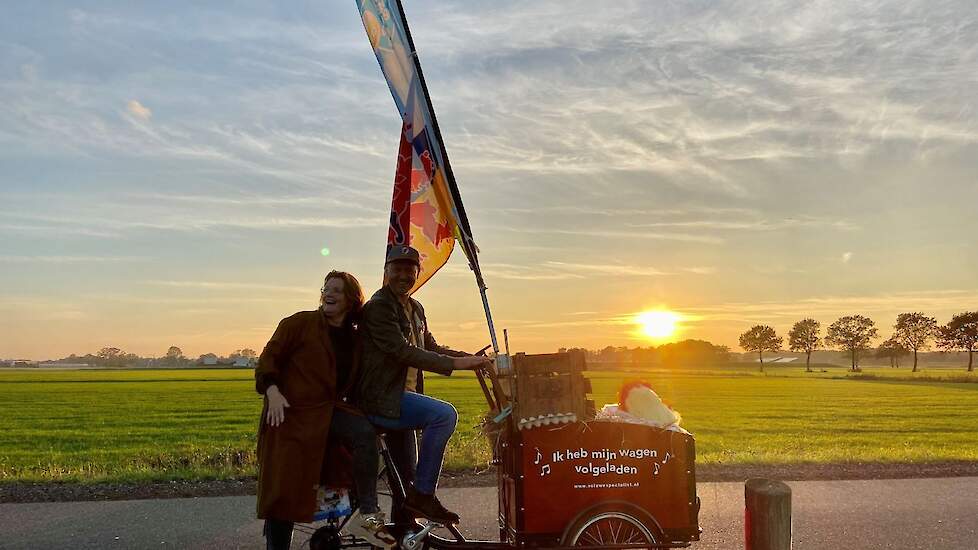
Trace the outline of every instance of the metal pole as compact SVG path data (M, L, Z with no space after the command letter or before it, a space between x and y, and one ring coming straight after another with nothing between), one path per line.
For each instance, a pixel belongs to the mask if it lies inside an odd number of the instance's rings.
M495 354L498 355L500 350L498 344L492 316L487 295L487 288L482 278L481 273L477 268L473 268L476 274L477 283L479 287L487 321L491 341Z

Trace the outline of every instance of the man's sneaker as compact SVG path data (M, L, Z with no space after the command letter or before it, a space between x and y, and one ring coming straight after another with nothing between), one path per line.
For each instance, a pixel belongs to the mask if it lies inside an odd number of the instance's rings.
M349 520L346 527L346 531L360 538L365 540L374 547L383 548L392 548L396 543L396 539L387 531L385 517L382 512L377 512L366 514L357 511Z
M410 488L404 506L407 510L413 513L418 517L422 517L443 525L454 524L458 523L460 518L457 514L446 509L434 495L427 495Z

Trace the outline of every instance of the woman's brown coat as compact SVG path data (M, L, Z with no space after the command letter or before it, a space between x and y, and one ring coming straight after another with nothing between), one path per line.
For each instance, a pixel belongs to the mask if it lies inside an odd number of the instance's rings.
M299 312L282 320L261 354L256 371L256 390L263 395L270 384L275 383L290 406L285 409L285 421L275 428L265 422L267 399L263 408L258 435L258 475L257 518L302 522L311 521L316 508L316 490L325 467L329 428L334 408L345 391L337 391L336 362L325 317L321 310ZM355 357L350 369L354 371L357 363ZM348 379L352 381L356 373L350 372Z

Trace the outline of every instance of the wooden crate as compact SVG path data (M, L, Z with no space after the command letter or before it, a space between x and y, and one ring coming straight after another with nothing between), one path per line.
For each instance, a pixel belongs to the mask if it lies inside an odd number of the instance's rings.
M585 421L594 418L594 403L587 398L591 391L590 382L583 373L586 369L585 353L577 352L529 355L520 353L513 356L513 373L503 384L513 405L513 418L517 426L522 429L535 426Z

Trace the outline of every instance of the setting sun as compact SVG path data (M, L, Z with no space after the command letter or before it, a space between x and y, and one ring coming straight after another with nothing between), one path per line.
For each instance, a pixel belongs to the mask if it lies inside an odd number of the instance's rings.
M648 337L656 339L665 338L673 335L677 328L677 323L681 320L681 316L677 313L670 311L647 311L641 313L636 316L635 321L641 328L643 334Z

